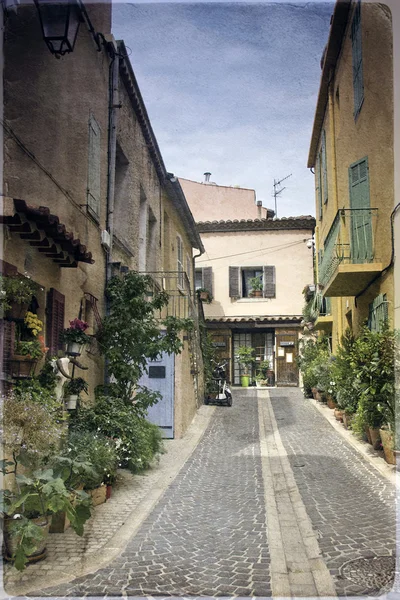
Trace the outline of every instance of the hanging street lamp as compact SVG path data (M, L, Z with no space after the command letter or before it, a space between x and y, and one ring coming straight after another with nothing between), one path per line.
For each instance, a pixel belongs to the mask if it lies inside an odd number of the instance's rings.
M82 18L81 13L80 6L76 0L34 0L39 14L43 37L51 53L55 55L57 58L73 51L77 36L80 23Z

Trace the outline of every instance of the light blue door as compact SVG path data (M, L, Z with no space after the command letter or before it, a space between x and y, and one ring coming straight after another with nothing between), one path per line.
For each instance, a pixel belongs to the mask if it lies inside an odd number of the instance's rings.
M159 426L164 438L174 438L174 355L169 355L165 353L157 361L148 361L148 373L141 378L140 384L145 386L154 391L160 392L162 399L156 404L148 408L147 417L149 421Z

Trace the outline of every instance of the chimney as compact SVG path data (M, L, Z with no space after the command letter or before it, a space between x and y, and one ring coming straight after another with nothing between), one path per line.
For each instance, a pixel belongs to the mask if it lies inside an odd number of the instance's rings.
M262 201L258 201L256 202L258 211L257 218L261 219L262 217Z
M210 181L211 173L209 172L205 172L204 175L204 183L209 183Z

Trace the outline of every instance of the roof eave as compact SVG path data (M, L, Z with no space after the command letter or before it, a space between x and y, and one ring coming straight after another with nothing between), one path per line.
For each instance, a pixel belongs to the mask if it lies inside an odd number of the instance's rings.
M328 98L328 92L331 74L332 70L335 69L342 46L343 39L347 25L352 0L337 0L332 17L331 25L321 77L317 102L314 119L309 153L307 167L311 168L315 166L317 150L325 115Z
M172 202L184 224L188 236L193 248L198 249L203 254L205 250L193 216L188 204L182 188L178 179L173 176L172 174L168 173L165 182L166 189Z

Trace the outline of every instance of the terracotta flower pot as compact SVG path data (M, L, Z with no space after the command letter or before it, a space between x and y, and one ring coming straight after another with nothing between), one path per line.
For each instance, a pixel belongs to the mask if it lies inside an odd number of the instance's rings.
M312 394L314 399L317 399L318 389L314 387L312 389L311 387Z
M380 436L380 432L379 429L377 429L369 427L369 434L371 441L372 446L376 449L378 448L381 440Z
M393 450L394 446L393 439L393 431L386 429L380 429L379 431L381 439L384 452L385 459L387 463L392 464L396 464L396 460L395 455Z
M332 409L336 409L337 408L337 404L336 403L330 394L328 394L327 397L327 403L328 407Z
M334 408L334 415L337 421L343 422L343 411L337 408ZM328 404L329 406L329 402L328 400Z
M43 537L41 541L37 543L35 549L31 554L27 556L28 562L36 562L46 557L46 546L50 525L50 520L42 516L41 517L30 519L31 522L43 529ZM16 536L11 535L10 530L10 526L13 521L12 517L4 519L4 543L6 550L5 559L10 561L17 548L19 540Z
M112 495L112 486L111 484L107 484L106 489L106 500L110 499Z
M346 429L350 429L349 428L354 417L354 415L343 412L343 423Z
M12 302L10 308L6 313L6 317L10 319L20 319L24 318L25 315L28 310L30 304L26 303L22 304L16 302Z
M107 487L106 485L102 485L92 490L89 490L88 492L92 498L93 506L97 506L106 502L107 496Z

